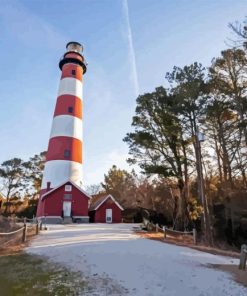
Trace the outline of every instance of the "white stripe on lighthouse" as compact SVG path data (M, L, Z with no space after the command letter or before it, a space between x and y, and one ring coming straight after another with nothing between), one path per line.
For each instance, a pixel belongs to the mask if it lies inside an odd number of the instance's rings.
M64 78L60 80L59 88L58 92L58 96L65 95L72 95L82 99L82 83L80 80L73 78Z
M54 117L53 120L50 137L51 138L59 136L66 136L75 138L81 141L82 141L82 131L83 133L82 124L82 120L74 116L66 115L60 115Z
M81 187L82 177L82 165L79 163L71 161L65 160L51 160L53 161L48 161L46 162L42 181L41 189L43 189L47 188L47 182L51 182L51 188L53 188L69 180L73 181L75 184Z

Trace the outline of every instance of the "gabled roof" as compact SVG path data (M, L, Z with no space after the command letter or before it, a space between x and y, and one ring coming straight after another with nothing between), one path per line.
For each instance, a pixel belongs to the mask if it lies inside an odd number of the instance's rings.
M96 195L92 197L89 209L89 211L97 210L106 200L110 198L121 210L124 210L121 206L114 198L111 194L98 194L100 195Z
M92 198L89 194L85 192L82 188L77 185L73 182L73 181L69 180L65 182L64 182L56 187L47 192L42 195L41 199L43 200L44 197L48 196L48 195L56 190L61 187L68 183L69 183L75 187L87 197L90 199Z

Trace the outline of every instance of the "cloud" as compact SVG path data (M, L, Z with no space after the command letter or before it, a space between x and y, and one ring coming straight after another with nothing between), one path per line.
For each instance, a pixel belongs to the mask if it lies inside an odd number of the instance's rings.
M127 33L129 52L129 58L132 68L132 75L134 87L135 94L136 98L140 93L139 83L138 78L137 70L136 59L135 51L133 43L132 31L130 23L129 14L128 2L127 0L123 0L123 13L127 29Z

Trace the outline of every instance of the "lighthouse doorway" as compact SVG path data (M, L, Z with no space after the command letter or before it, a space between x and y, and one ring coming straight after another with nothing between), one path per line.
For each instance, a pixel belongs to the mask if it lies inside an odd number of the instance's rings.
M70 217L71 215L71 202L65 201L63 203L63 211L64 217Z

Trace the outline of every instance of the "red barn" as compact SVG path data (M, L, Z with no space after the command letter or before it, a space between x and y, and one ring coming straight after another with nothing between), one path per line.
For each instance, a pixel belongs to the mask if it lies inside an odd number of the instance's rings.
M82 222L89 222L88 210L89 200L91 198L87 193L74 183L72 181L68 181L52 189L51 188L47 188L45 193L43 193L39 200L38 210L37 215L43 222L45 217L47 223L57 223L77 221Z
M89 214L90 218L90 222L101 223L120 223L122 220L122 213L123 209L119 203L114 199L112 195L108 194L110 195L99 195L93 196L91 200L90 201Z

